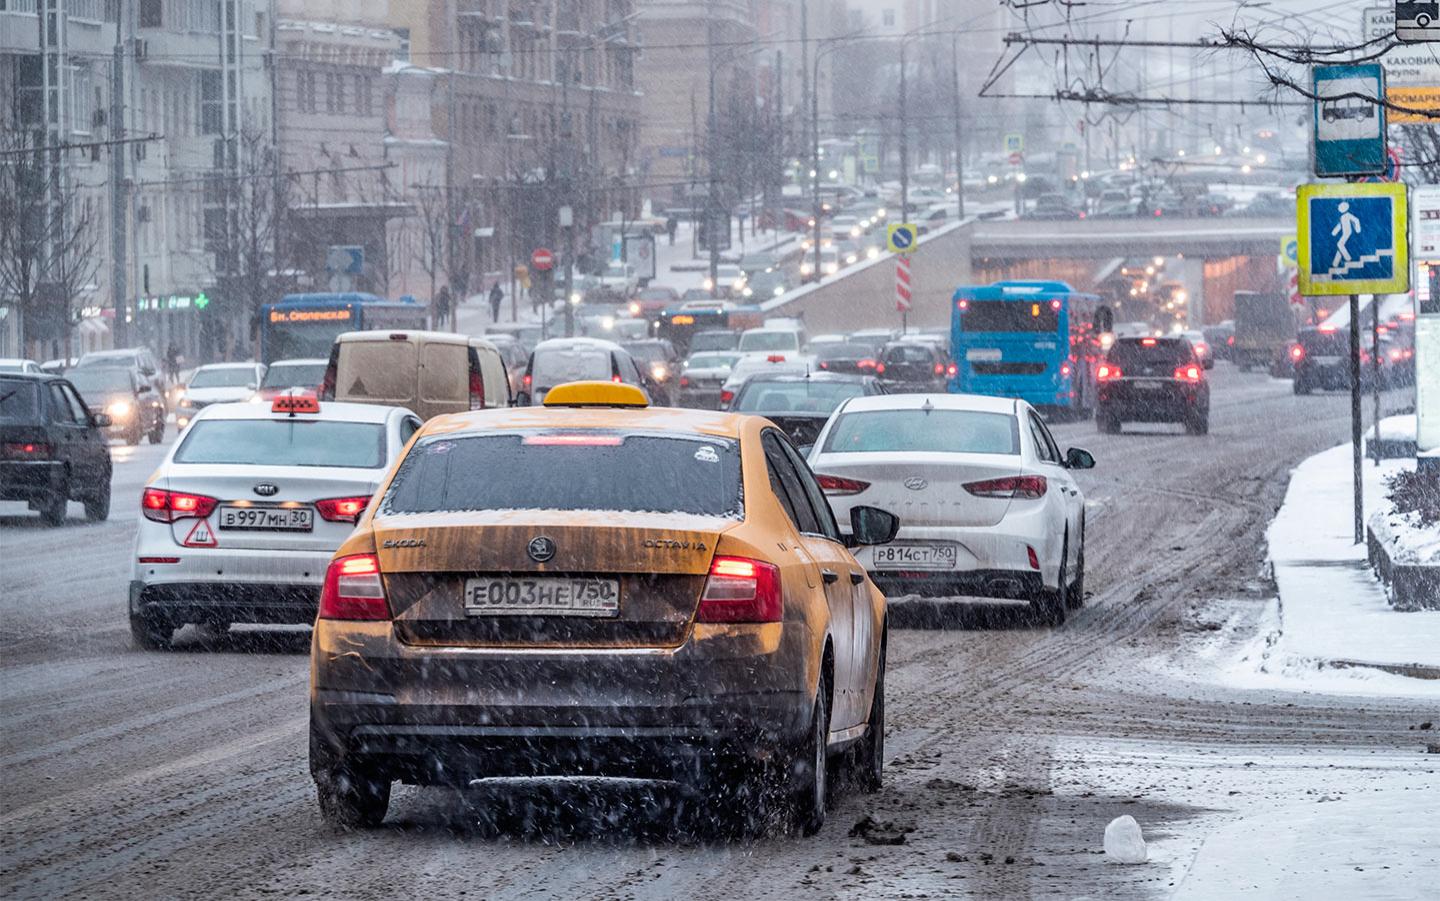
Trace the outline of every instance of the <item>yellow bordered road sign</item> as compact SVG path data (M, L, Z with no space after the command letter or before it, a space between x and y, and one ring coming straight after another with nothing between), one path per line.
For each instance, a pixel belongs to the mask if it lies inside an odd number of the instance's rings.
M1406 293L1409 289L1408 217L1407 186L1396 183L1373 184L1316 184L1299 186L1297 203L1300 293L1304 295L1333 295Z
M898 254L908 254L913 252L918 241L918 228L912 223L896 223L888 226L887 233L887 246L890 252Z

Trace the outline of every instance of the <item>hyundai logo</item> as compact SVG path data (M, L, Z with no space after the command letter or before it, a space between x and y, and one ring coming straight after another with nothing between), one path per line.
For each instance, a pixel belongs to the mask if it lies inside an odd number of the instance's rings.
M538 563L545 563L554 557L556 550L555 542L551 538L544 536L537 536L530 541L527 547L527 553L532 560Z
M272 483L262 482L253 486L253 491L258 495L264 497L271 497L275 495L280 491L279 486Z
M912 477L904 480L903 484L907 489L915 491L921 491L928 487L928 480L918 477Z

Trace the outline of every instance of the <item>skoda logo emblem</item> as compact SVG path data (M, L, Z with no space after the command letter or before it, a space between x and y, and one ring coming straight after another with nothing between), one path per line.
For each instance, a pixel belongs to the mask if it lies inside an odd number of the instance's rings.
M272 483L262 482L253 486L254 493L263 497L270 497L276 495L280 487Z
M554 557L556 550L555 542L551 538L544 536L537 536L530 541L527 547L527 553L532 560L538 563L545 563Z
M917 491L923 490L928 487L928 481L923 478L917 477L912 477L906 479L903 483L907 489Z

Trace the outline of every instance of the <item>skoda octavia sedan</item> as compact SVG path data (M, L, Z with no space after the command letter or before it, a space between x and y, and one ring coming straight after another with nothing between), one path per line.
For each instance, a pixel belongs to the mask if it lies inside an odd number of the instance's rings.
M190 622L223 631L233 623L308 624L315 618L322 582L330 557L348 535L406 441L420 426L419 418L405 409L364 404L321 403L312 396L284 395L267 405L247 403L217 404L201 410L143 489L129 597L129 616L133 639L140 648L159 650L169 646L175 629Z
M698 786L714 807L729 814L751 797L780 797L794 824L811 833L822 826L831 761L845 754L863 788L877 789L882 776L886 610L884 598L854 558L811 471L778 428L758 417L649 407L641 389L608 381L561 384L548 390L542 407L460 413L429 420L329 567L312 641L310 765L323 817L345 827L374 826L386 815L392 782L461 786L485 777L558 775L672 779ZM858 506L849 512L851 543L889 541L898 521L883 511ZM765 789L730 797L736 785Z
M1046 426L1031 406L1020 400L950 394L859 397L841 404L823 430L808 460L842 521L854 504L872 505L896 514L902 522L896 541L859 550L856 556L886 593L1003 598L1030 601L1040 620L1058 625L1083 599L1085 520L1084 498L1070 471L1095 465L1089 452L1071 448L1063 456Z

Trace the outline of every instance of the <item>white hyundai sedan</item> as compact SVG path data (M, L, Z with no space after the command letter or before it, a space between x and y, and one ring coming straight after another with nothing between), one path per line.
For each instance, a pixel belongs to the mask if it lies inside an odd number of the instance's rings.
M898 515L902 524L894 543L856 550L856 557L886 594L959 595L1029 600L1043 621L1058 625L1083 599L1085 517L1084 498L1070 471L1094 467L1094 458L1084 450L1070 449L1063 455L1035 410L1025 401L968 395L923 394L858 397L839 406L817 439L808 460L842 524L854 505L876 506Z
M319 402L313 396L283 395L270 404L234 403L209 406L199 412L143 489L129 597L129 618L135 644L146 649L168 648L175 629L192 622L221 632L233 623L304 624L313 622L326 569L332 555L350 533L395 459L422 423L410 410L376 405Z

